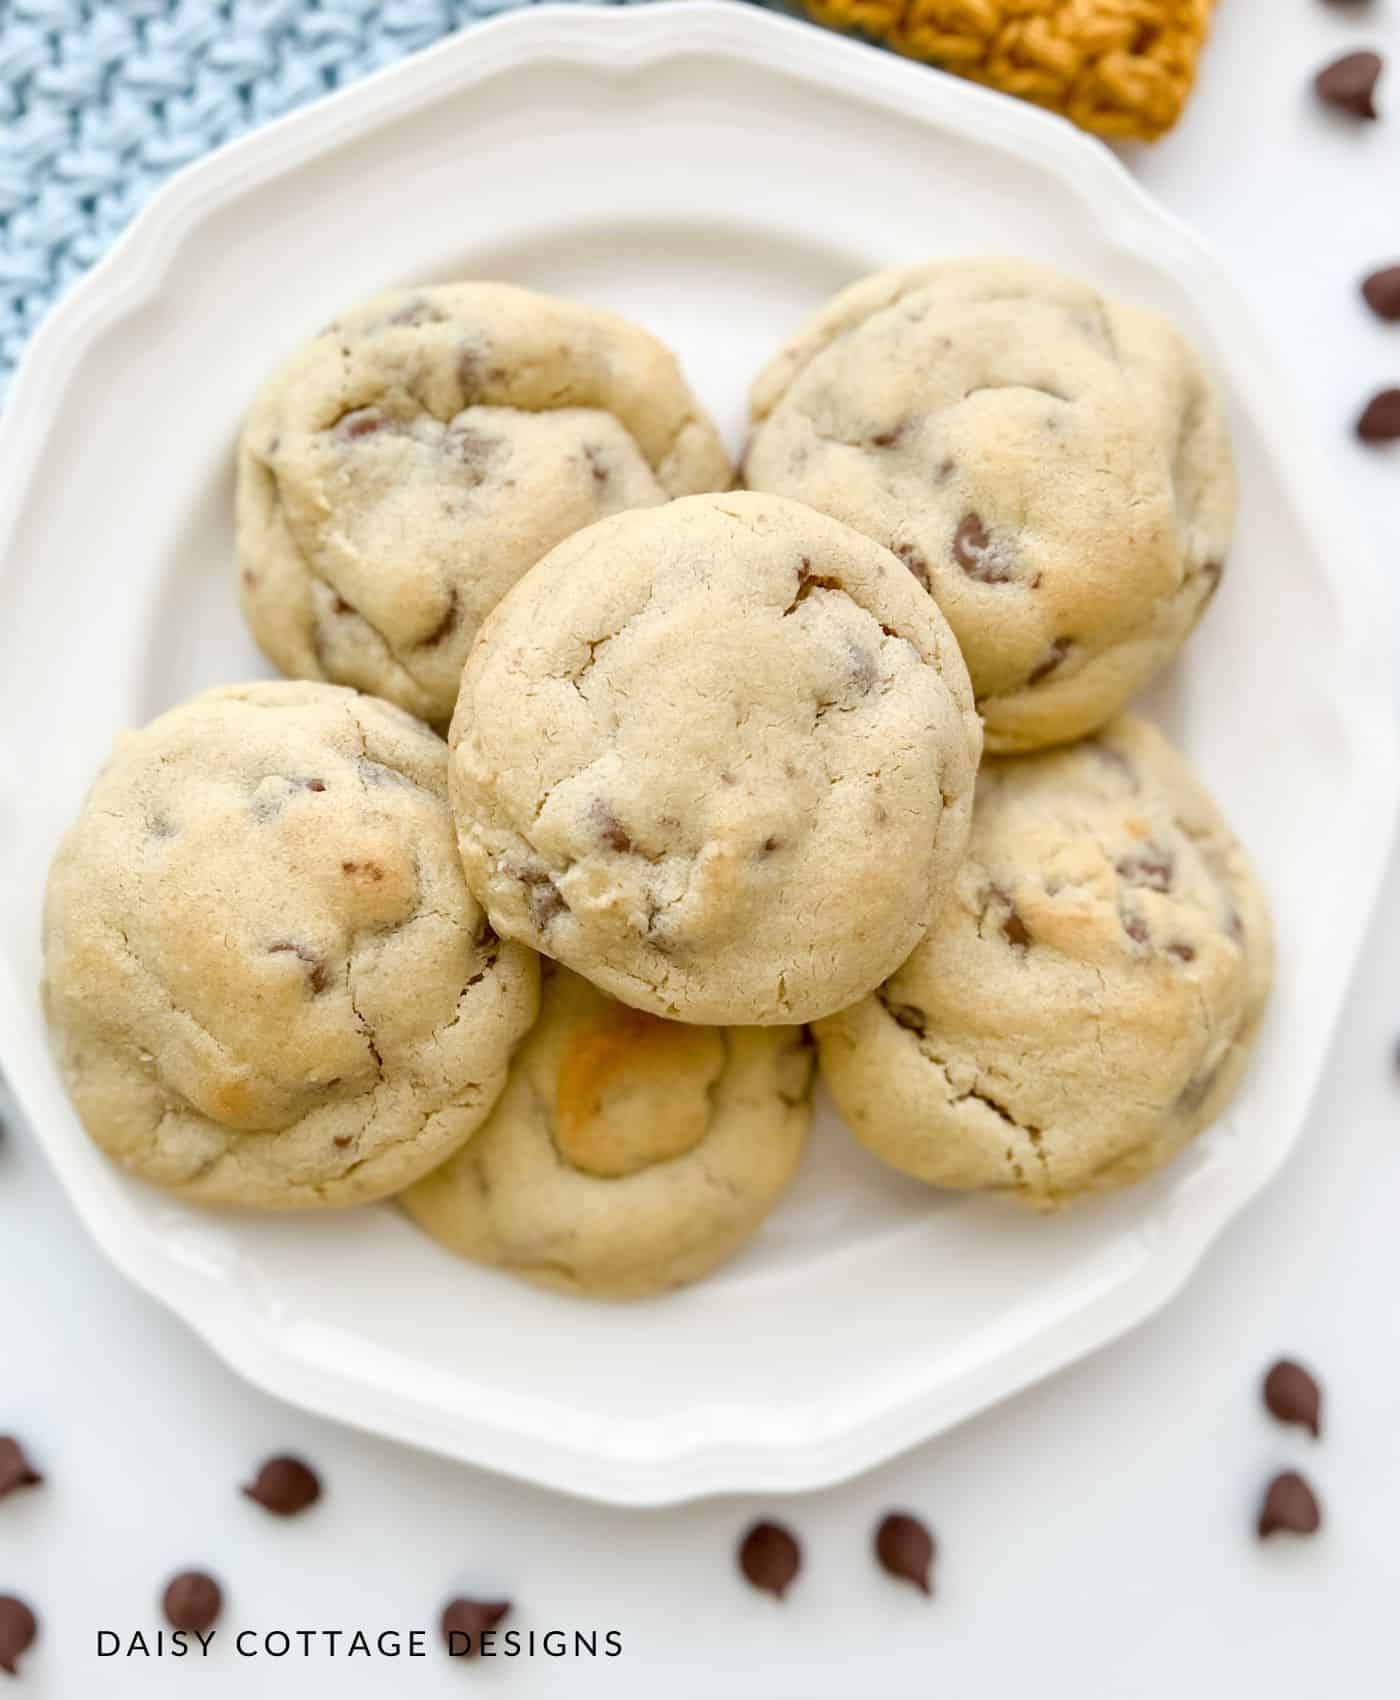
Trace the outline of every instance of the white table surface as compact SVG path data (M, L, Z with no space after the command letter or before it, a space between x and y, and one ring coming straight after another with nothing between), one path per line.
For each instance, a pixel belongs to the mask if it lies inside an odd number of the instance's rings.
M1147 1700L1263 1694L1282 1700L1365 1700L1394 1692L1394 1611L1400 1564L1400 1080L1391 1057L1400 1021L1400 862L1395 865L1305 1139L1283 1175L1210 1255L1186 1294L1130 1338L958 1431L842 1488L789 1500L726 1499L661 1513L611 1512L489 1477L316 1421L246 1388L178 1323L107 1270L16 1117L0 1152L0 1430L22 1435L49 1482L0 1505L0 1588L27 1596L43 1621L16 1697L460 1694L734 1696L1005 1696L1027 1689L1040 1700ZM1400 330L1369 318L1355 292L1367 268L1400 258L1400 0L1331 7L1318 0L1224 0L1198 93L1177 135L1131 158L1146 185L1220 246L1263 323L1289 355L1302 401L1374 532L1383 567L1400 574L1400 450L1364 451L1349 433L1372 388L1400 381ZM619 1630L621 1657L448 1663L431 1633L442 1597L455 1591L511 1595L519 1628ZM208 1661L95 1657L98 1628L155 1631L164 1578L188 1564L211 1568L227 1585L223 1638ZM429 1629L427 1658L237 1658L228 1643L237 1628ZM1391 50L1390 121L1361 127L1318 112L1307 89L1311 71L1343 48L1374 43ZM918 1509L937 1530L942 1552L933 1602L880 1576L866 1555L873 1520L892 1505ZM805 1542L806 1566L784 1605L748 1590L732 1566L736 1534L764 1512L788 1522ZM277 1523L234 1492L258 1458L275 1449L302 1452L323 1472L328 1496L300 1521ZM1259 1489L1275 1469L1302 1466L1323 1497L1327 1526L1315 1541L1258 1545L1251 1533ZM1259 1374L1283 1350L1317 1367L1328 1398L1323 1442L1270 1423L1257 1400Z

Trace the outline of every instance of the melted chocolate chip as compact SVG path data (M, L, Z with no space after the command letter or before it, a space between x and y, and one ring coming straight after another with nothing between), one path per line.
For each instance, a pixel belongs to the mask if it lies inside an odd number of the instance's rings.
M1174 941L1165 946L1167 954L1185 963L1195 960L1196 952L1193 946L1183 941Z
M1313 1490L1300 1474L1289 1471L1276 1476L1269 1484L1258 1516L1257 1533L1262 1540L1280 1532L1310 1536L1321 1526L1321 1510Z
M426 300L416 299L397 309L386 321L388 325L415 327L428 323L438 323L445 322L445 315L434 305Z
M42 1475L34 1470L18 1442L11 1436L0 1436L0 1499L22 1487L38 1485L43 1481Z
M333 596L331 607L332 613L339 616L347 615L356 613L355 608L338 593Z
M784 614L791 614L816 589L821 589L838 591L843 588L838 580L814 574L810 571L811 563L807 557L803 557L798 571L796 592L788 607L784 610Z
M862 695L867 695L874 687L878 678L878 670L874 657L868 651L851 639L846 646L850 660L850 675L853 688Z
M543 930L560 915L568 912L568 905L555 882L543 869L528 869L521 870L517 877L525 890L526 898L533 922L538 929Z
M328 987L330 982L328 966L324 959L305 946L289 940L278 940L267 946L269 954L293 953L307 969L307 983L313 996L322 994Z
M610 470L604 460L603 452L597 445L585 445L583 453L590 468L594 484L600 490L610 482L611 475Z
M1400 321L1400 264L1377 270L1366 277L1361 284L1361 293L1367 304L1378 317L1387 322Z
M305 785L306 789L314 793L323 793L327 788L324 781L318 778L312 778L305 781Z
M897 446L904 436L908 426L908 420L901 420L892 427L880 431L872 435L869 440L872 446L887 449Z
M1321 1390L1310 1372L1294 1361L1283 1359L1273 1365L1264 1379L1262 1390L1264 1402L1270 1413L1280 1422L1307 1427L1315 1439L1320 1436Z
M352 1136L338 1135L333 1138L333 1146L338 1149L345 1149L351 1146L352 1142ZM334 1083L326 1082L328 1086Z
M219 1584L205 1572L189 1571L178 1574L170 1581L163 1595L162 1606L167 1620L175 1629L193 1633L202 1633L211 1628L220 1615L223 1599Z
M1172 853L1150 842L1140 850L1119 860L1116 866L1118 874L1129 883L1163 893L1170 890L1174 871L1174 859Z
M786 1528L773 1522L761 1521L752 1526L742 1539L738 1553L739 1565L746 1579L757 1589L768 1592L781 1599L799 1572L801 1565L801 1552L797 1540Z
M1058 637L1052 643L1045 657L1028 674L1027 683L1033 687L1051 675L1061 666L1073 647L1073 640L1066 637Z
M925 590L930 590L930 579L928 565L924 556L909 543L901 543L894 546L893 551Z
M1003 923L1002 931L1009 944L1014 948L1023 951L1027 949L1032 941L1031 935L1019 913L1012 907L1008 916Z
M450 590L447 604L439 621L427 635L418 641L417 647L421 649L435 647L441 644L454 629L460 624L462 616L461 599L458 589L454 585Z
M1150 933L1146 920L1142 916L1132 913L1124 913L1121 918L1123 928L1128 937L1138 944L1146 945L1149 941Z
M389 425L389 419L375 408L363 408L349 412L339 420L339 430L344 437L350 440L356 440L381 431Z
M322 1491L319 1479L313 1470L301 1460L291 1456L277 1456L267 1460L260 1468L253 1483L243 1487L242 1492L271 1513L283 1517L294 1516L306 1510L318 1500Z
M1400 388L1389 388L1380 391L1372 397L1356 422L1356 434L1361 441L1372 444L1386 443L1400 439Z
M621 854L630 853L633 847L631 837L608 805L599 800L594 806L592 813L600 842L607 848Z
M761 853L766 856L775 853L781 846L782 841L778 837L770 835L762 842Z
M37 1619L25 1602L13 1596L0 1595L0 1669L12 1676L18 1675L18 1660L32 1645L38 1633Z
M1359 51L1344 55L1321 70L1314 79L1315 90L1323 101L1360 119L1373 120L1378 116L1373 97L1383 66L1382 58L1373 51Z
M925 1036L927 1029L927 1015L924 1010L914 1005L890 1002L882 997L881 1001L888 1015L899 1027L915 1033L921 1037Z
M912 1583L926 1595L931 1595L930 1570L936 1550L934 1538L924 1523L910 1514L897 1512L888 1514L878 1525L874 1542L877 1559L882 1568L892 1576Z
M464 403L469 402L480 392L484 374L484 359L480 349L469 347L463 350L459 357L457 367L457 377L464 399Z
M964 516L954 535L952 550L955 561L969 577L984 583L993 584L1009 582L1013 576L1010 567L995 546L978 513L969 513Z
M481 1635L501 1624L512 1608L512 1601L482 1601L458 1597L453 1599L444 1607L440 1621L441 1633L450 1657L472 1657L479 1651Z

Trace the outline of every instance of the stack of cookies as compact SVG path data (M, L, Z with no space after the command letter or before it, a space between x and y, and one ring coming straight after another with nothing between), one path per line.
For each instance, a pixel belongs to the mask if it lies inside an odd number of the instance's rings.
M955 261L878 275L837 296L759 374L741 478L665 347L624 319L504 285L460 284L396 293L346 313L274 374L254 404L239 449L238 565L245 618L286 681L217 688L120 740L53 864L46 913L46 1006L61 1066L89 1135L130 1171L199 1203L274 1209L363 1203L390 1197L453 1251L564 1290L632 1297L695 1280L744 1243L795 1175L808 1129L815 1058L847 1124L876 1157L935 1186L1004 1192L1043 1210L1145 1176L1217 1116L1239 1080L1270 983L1270 922L1245 856L1187 762L1124 705L1181 647L1220 581L1234 509L1229 447L1219 403L1190 350L1162 320L1021 261Z

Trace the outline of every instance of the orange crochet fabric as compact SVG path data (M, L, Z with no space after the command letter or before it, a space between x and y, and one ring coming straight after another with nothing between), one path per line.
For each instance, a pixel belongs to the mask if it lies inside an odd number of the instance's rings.
M861 31L905 54L1058 111L1086 129L1114 139L1153 140L1174 125L1190 93L1215 0L803 0L811 14L824 24Z

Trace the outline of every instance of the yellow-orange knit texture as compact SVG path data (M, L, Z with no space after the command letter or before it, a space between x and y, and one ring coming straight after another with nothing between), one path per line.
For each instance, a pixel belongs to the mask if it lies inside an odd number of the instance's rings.
M813 17L834 27L856 29L906 54L1055 110L1086 129L1110 138L1148 140L1160 136L1175 123L1190 93L1215 0L803 0Z

